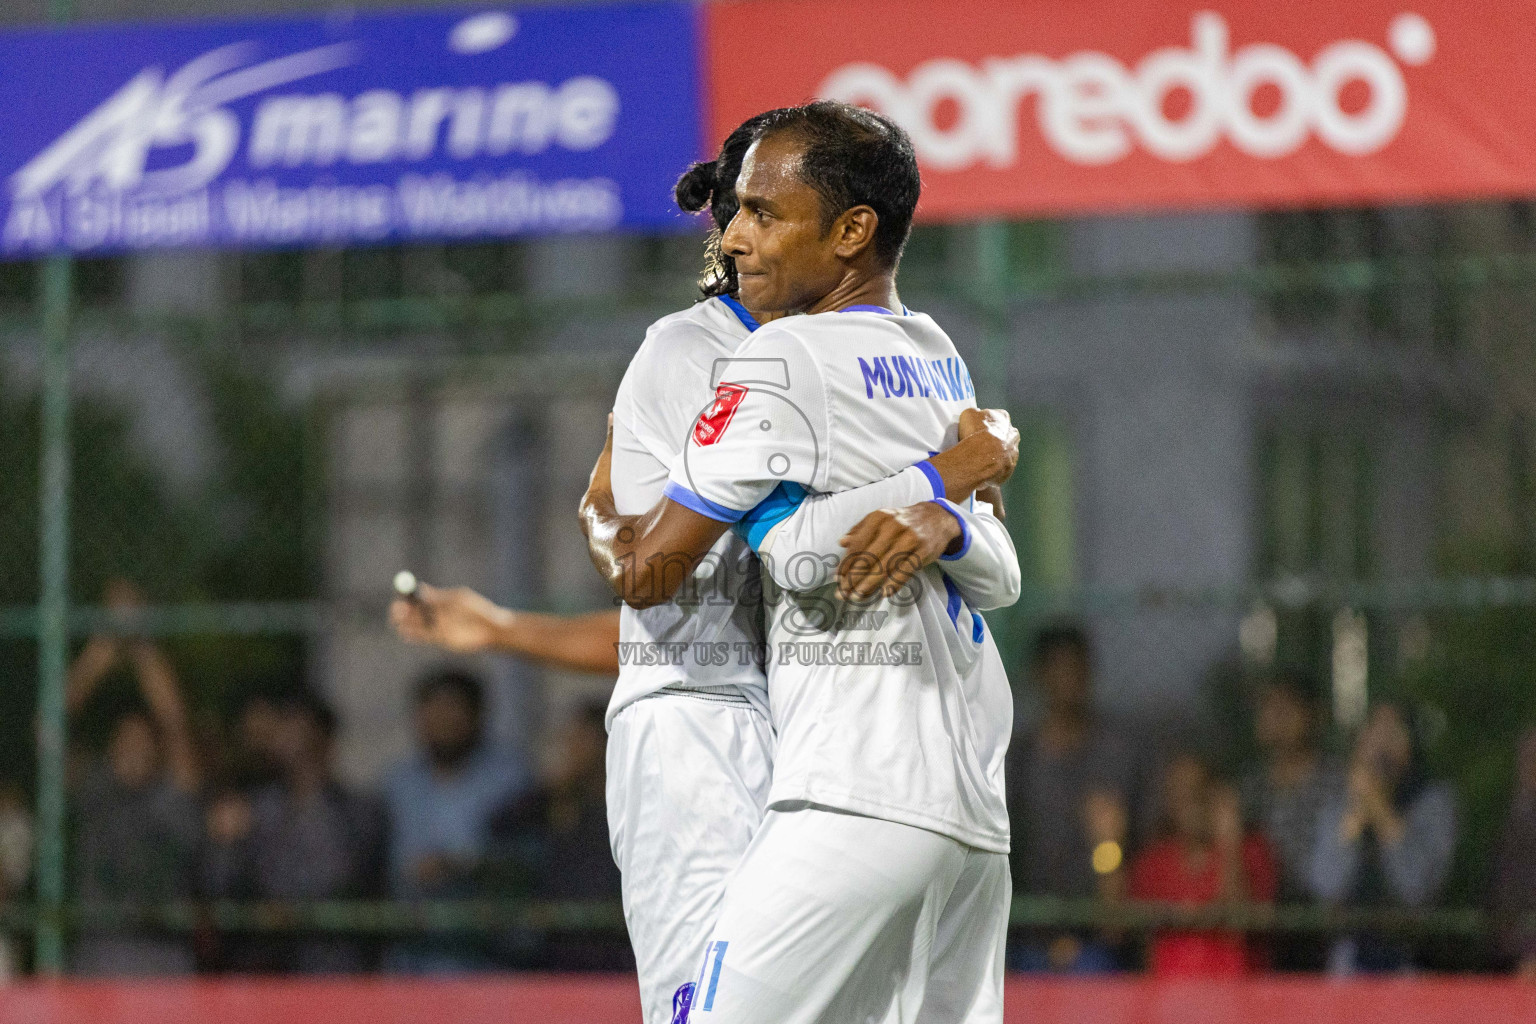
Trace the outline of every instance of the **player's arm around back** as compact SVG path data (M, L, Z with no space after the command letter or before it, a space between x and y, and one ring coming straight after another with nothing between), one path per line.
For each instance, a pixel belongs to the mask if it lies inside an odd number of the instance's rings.
M782 489L750 512L736 528L762 560L763 566L778 586L791 591L814 590L828 583L844 557L864 549L848 547L860 523L879 512L885 520L895 521L896 511L934 500L951 499L968 506L971 493L1010 473L1017 460L1017 435L1004 411L990 411L999 425L997 432L977 428L944 453L884 479L836 493L790 496ZM918 568L943 555L952 541L958 551L963 525L943 515L928 516L925 509L915 508L899 520L909 533L895 550L923 556Z
M862 602L894 595L928 565L938 564L974 609L988 610L1013 604L1020 594L1021 576L1015 550L1004 525L988 512L969 509L946 499L933 499L910 506L873 512L842 540L847 553L838 566L838 592L841 599Z
M1013 604L1020 594L1021 575L1011 538L990 504L972 509L971 491L993 492L1010 477L1017 462L1019 436L1005 411L969 409L963 412L959 426L960 442L927 462L947 487L924 504L872 512L840 541L847 552L838 567L839 595L860 601L894 594L926 565L938 561L972 607L984 610Z
M613 427L610 415L606 441L579 506L578 515L592 561L615 594L631 607L642 609L668 602L704 555L725 532L730 524L704 516L665 497L644 514L625 516L617 513L611 482Z
M825 471L822 446L831 442L826 426L825 387L820 366L785 321L777 321L758 330L723 366L710 403L691 423L666 485L664 498L646 512L635 516L618 516L611 483L612 435L597 463L578 512L594 564L616 593L634 608L648 607L669 601L718 539L782 484L825 488L818 474Z

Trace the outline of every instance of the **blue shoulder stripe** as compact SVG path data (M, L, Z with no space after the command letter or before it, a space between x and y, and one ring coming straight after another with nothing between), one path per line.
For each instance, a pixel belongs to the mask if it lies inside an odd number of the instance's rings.
M773 528L794 513L807 496L805 488L797 483L786 481L781 483L766 498L742 517L733 527L738 536L745 540L754 552L758 552L763 541Z
M717 504L674 482L669 481L664 490L664 496L699 514L716 521L735 524L747 513Z

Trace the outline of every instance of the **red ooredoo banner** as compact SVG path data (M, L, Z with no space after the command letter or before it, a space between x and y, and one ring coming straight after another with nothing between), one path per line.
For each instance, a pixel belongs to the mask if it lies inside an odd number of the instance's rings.
M1142 209L1331 205L1536 195L1536 77L1528 70L1536 40L1536 11L1527 0L1495 0L1470 6L1445 0L1304 0L1207 4L1128 0L1063 3L1044 0L749 0L708 5L705 11L710 135L717 143L741 120L765 108L830 96L878 109L902 123L914 140L926 182L920 216L931 221L990 215L1052 216Z

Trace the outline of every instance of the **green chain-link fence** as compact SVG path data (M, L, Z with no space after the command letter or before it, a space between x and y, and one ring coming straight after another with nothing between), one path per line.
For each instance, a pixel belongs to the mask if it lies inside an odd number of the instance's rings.
M1231 766L1250 754L1243 680L1269 664L1297 665L1330 682L1336 706L1347 716L1352 693L1405 692L1438 715L1433 766L1456 783L1463 807L1460 853L1441 911L1382 916L1379 927L1466 937L1486 935L1486 868L1512 785L1513 749L1536 695L1536 575L1528 418L1536 393L1531 321L1536 291L1536 229L1526 205L1243 217L1253 258L1228 268L1146 260L1126 270L1079 257L1081 225L1033 224L921 228L908 255L903 298L952 319L985 402L1009 405L1025 432L1024 458L1010 489L1011 523L1029 583L1018 607L989 616L1028 707L1027 642L1039 625L1072 616L1107 634L1124 670L1104 685L1133 687L1135 672L1174 673L1184 661L1142 657L1204 635L1198 676L1124 700L1129 716L1177 725ZM29 794L65 775L67 738L48 727L62 716L37 700L39 677L63 680L65 648L47 638L117 631L158 638L178 671L206 747L217 749L234 700L253 687L304 679L325 688L323 657L340 624L377 622L383 603L336 586L336 425L362 397L425 388L426 401L495 373L537 375L549 405L609 392L643 324L689 301L693 240L605 242L616 282L538 284L539 246L507 243L142 260L0 267L0 460L6 485L0 492L0 777ZM1168 311L1226 309L1225 329L1258 369L1239 386L1249 407L1236 530L1248 539L1239 572L1125 578L1094 563L1106 539L1094 505L1114 482L1093 446L1092 386L1104 368L1085 357L1064 374L1049 367L1109 309L1132 347L1138 323ZM473 905L117 908L119 917L173 928L357 930L376 933L553 926L614 927L614 908L548 908L498 900ZM30 898L6 903L5 927L42 933L41 963L58 963L60 927L113 909L76 907L46 869ZM1023 899L1018 924L1145 928L1156 912ZM1360 921L1312 908L1287 908L1231 923L1258 929L1346 930ZM1390 423L1403 421L1419 448L1414 480L1395 486ZM102 589L116 577L135 581L148 604L128 617L100 607ZM157 302L156 277L196 272L194 301ZM41 849L58 850L62 808L43 799L38 820ZM591 606L590 591L552 586L541 603L559 611ZM71 723L70 744L99 744L99 721L88 714ZM68 509L56 520L40 519L38 508Z

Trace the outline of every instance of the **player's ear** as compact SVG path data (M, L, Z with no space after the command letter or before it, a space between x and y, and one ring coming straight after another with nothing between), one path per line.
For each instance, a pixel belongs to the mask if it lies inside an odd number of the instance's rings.
M851 208L843 213L834 224L832 233L837 242L833 252L841 259L851 260L873 245L875 234L878 224L878 214L866 204Z

